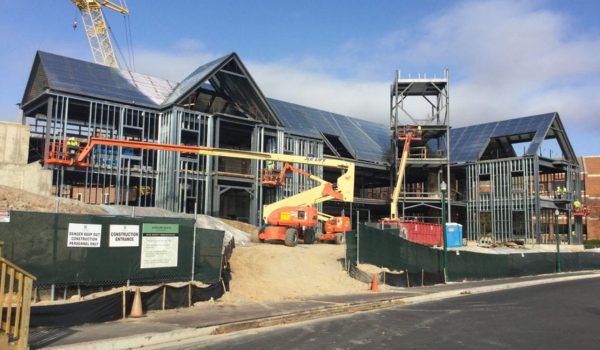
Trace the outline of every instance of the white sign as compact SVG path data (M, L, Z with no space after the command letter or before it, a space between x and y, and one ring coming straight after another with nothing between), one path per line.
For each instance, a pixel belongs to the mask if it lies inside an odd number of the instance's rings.
M0 223L9 223L10 221L10 211L6 210L0 210Z
M178 253L178 235L143 235L142 239L141 256L141 261L140 268L152 268L177 267Z
M80 247L89 248L100 247L101 243L101 235L102 225L94 224L87 224L69 223L68 230L68 234L67 247Z
M135 247L139 246L139 225L110 225L109 236L109 247Z

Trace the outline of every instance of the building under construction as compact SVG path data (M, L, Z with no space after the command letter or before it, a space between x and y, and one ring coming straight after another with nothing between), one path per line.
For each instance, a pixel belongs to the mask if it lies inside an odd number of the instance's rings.
M92 137L200 146L345 159L357 163L354 203L325 202L322 211L333 214L346 213L356 219L373 221L390 215L390 200L401 165L399 157L403 144L398 131L419 125L419 140L411 143L397 202L399 217L440 223L443 202L440 183L448 184L447 209L450 220L464 225L465 238L473 240L545 242L551 240L557 223L564 242L579 244L582 236L581 224L572 216L572 202L579 198L581 187L578 164L558 114L552 113L451 129L449 114L449 81L447 73L440 77L395 78L390 91L390 125L380 124L265 97L239 57L233 53L200 66L180 83L44 52L37 52L22 101L23 123L29 125L31 132L29 162L42 161L51 156L51 144L73 138L84 145ZM154 206L177 212L195 212L241 220L259 225L262 206L312 187L313 181L296 173L289 174L284 186L274 188L261 186L262 161L238 159L111 146L99 146L94 149L89 167L79 169L45 164L52 172L52 189L55 195L94 204ZM297 165L304 170L329 180L336 177L334 171L315 166ZM542 154L543 141L552 143L559 154ZM411 109L413 99L428 107Z

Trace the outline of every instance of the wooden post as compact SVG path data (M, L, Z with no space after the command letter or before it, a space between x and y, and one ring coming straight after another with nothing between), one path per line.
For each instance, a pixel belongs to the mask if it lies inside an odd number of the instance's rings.
M10 333L11 328L12 312L12 300L14 283L15 273L15 269L12 267L10 267L8 272L10 277L9 280L9 289L8 294L5 299L3 306L7 308L6 322L3 322L4 327L3 328L6 333Z
M22 272L17 272L17 281L18 285L16 305L15 316L14 326L12 328L13 336L18 339L20 328L21 314L21 310L23 295L23 282L24 276ZM12 305L9 305L9 312L12 312Z
M188 285L188 307L191 307L192 303L192 294L191 296L192 288L191 282L192 284L191 280Z
M122 288L122 318L125 319L126 317L126 288L124 285Z
M166 285L163 285L163 289L162 302L162 310L165 310L166 304Z
M7 265L3 260L1 264L2 266L1 270L0 283L0 303L2 303L2 307L3 307L3 303L5 299L6 274L7 266Z
M18 337L17 349L28 349L28 343L29 329L30 317L31 297L33 281L30 277L26 277L24 282L23 299L22 310L22 314L20 329L21 327L19 339Z

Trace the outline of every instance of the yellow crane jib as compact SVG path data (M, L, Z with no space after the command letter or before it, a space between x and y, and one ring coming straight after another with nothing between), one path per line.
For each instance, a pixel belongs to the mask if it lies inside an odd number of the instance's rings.
M106 7L122 14L127 15L129 12L124 3L119 4L106 0L71 0L78 8L81 14L82 20L95 63L101 64L112 67L119 68L118 62L110 39L108 26L106 22L102 11L102 7Z

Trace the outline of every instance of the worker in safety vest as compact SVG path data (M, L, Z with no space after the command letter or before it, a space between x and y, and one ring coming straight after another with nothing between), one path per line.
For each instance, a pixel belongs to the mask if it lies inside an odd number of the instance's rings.
M575 200L573 203L573 208L575 213L578 213L582 211L583 207L582 208L582 204L579 200Z
M556 197L557 198L562 198L562 194L563 192L561 187L559 186L558 186L555 191Z
M67 149L69 157L74 157L77 153L79 149L79 143L74 137L70 137L67 142Z
M274 161L268 160L266 162L266 168L268 173L272 173L274 171L275 167Z

